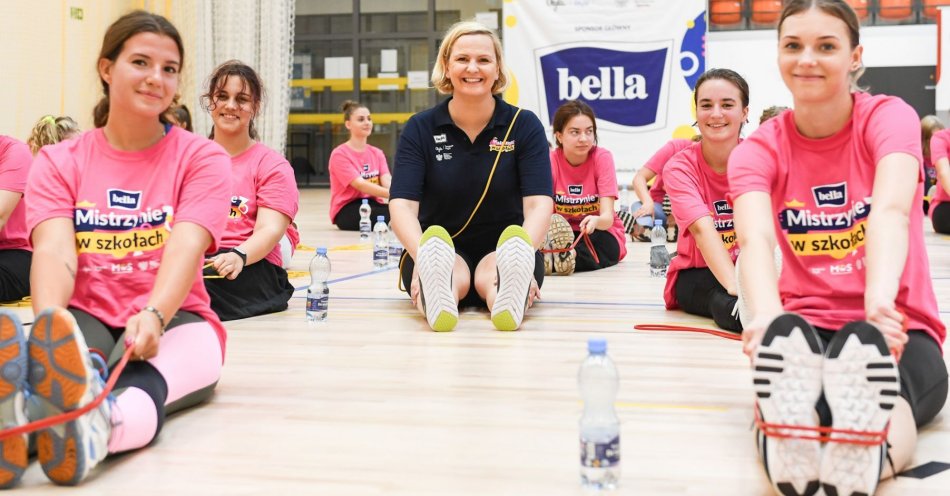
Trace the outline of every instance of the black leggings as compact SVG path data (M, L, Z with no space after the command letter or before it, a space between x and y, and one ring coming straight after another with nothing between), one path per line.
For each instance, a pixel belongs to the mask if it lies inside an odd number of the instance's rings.
M593 234L588 235L599 260L599 264L595 261L590 249L585 241L581 240L576 246L576 259L575 272L581 272L590 271L605 268L615 265L619 262L620 248L618 241L609 231L595 230ZM575 239L580 235L579 231L574 232Z
M210 299L211 308L222 321L236 320L286 310L295 288L290 284L286 270L263 259L245 267L236 279L216 278L203 280ZM216 275L216 271L210 268L205 270L206 275ZM222 249L218 254L228 251Z
M930 422L942 409L946 401L948 393L948 372L939 345L928 333L918 330L910 330L908 334L908 340L898 365L901 386L900 395L910 404L915 422L918 428ZM816 407L822 426L830 426L832 419L830 408L822 394ZM826 349L836 331L816 327Z
M360 218L359 209L362 203L362 199L357 199L346 204L339 210L334 220L334 222L340 230L351 231L358 231ZM371 213L370 218L371 222L371 226L375 224L377 216L383 215L387 224L390 219L389 214L388 205L380 204L373 199L369 199L368 203L371 208Z
M933 209L932 222L934 231L941 234L950 234L950 202L941 202Z
M728 294L724 287L717 280L709 268L693 268L680 270L677 275L674 291L679 306L687 313L712 318L719 327L725 330L737 332L742 331L742 325L738 318L732 315L738 298Z
M0 302L14 301L19 300L30 294L30 284L29 284L32 253L27 250L12 249L14 250L0 250Z

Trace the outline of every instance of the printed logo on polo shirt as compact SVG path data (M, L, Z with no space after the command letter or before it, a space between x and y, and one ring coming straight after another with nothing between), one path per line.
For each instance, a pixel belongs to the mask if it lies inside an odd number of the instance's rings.
M550 124L558 107L565 101L579 99L589 104L597 115L598 125L604 129L619 131L642 131L665 127L669 77L673 51L672 40L641 43L581 42L554 45L536 50L538 72L541 76L538 81L542 107L541 115L546 116Z
M240 218L247 214L249 209L248 204L248 198L240 196L232 196L229 216L232 220Z
M846 257L859 255L858 250L864 246L867 220L871 210L871 197L866 197L861 200L841 204L846 209L830 212L824 209L829 205L819 205L816 210L805 208L785 208L778 213L779 225L785 232L792 251L798 256L813 256L824 255L840 260ZM819 192L820 187L813 188L817 205L821 202L841 202L837 195L847 198L842 182L840 188L833 188ZM838 268L829 267L829 273L843 274L845 269L839 266Z
M568 193L572 195L581 195L583 191L583 185L569 185L568 188Z
M134 210L138 209L142 194L141 191L128 191L117 189L107 189L107 205L111 208L115 208L129 210Z
M101 211L94 202L82 201L76 203L74 214L77 254L109 254L116 258L122 258L130 254L139 255L159 249L165 244L170 233L173 216L172 206L146 207L127 213L117 213L111 210ZM130 210L124 207L116 207L123 210ZM113 199L110 191L109 200Z
M845 205L847 201L847 186L846 182L842 182L834 184L813 187L812 190L814 196L815 202L818 207L840 207Z
M503 152L511 152L515 150L515 140L505 141L504 142L500 140L495 136L489 143L489 151L496 152L500 151Z
M370 164L366 163L365 162L362 166L362 169L364 173L369 171L370 169Z
M438 144L441 143L445 143L447 139L446 134L442 133L444 134L437 135L433 135L434 141L434 142Z

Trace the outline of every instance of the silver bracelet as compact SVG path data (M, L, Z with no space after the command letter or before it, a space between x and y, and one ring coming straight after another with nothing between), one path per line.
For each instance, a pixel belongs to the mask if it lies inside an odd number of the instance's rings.
M160 323L161 334L159 335L163 335L165 330L166 325L165 321L164 316L161 311L156 308L152 306L146 306L140 311L145 311L153 313L158 319Z

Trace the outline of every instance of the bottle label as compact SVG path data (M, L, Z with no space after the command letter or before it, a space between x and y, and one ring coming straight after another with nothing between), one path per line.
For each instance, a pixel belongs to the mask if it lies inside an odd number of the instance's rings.
M327 311L328 307L328 295L312 295L307 297L306 308L306 312L314 312L318 313L322 312Z
M607 443L599 443L591 441L586 441L582 438L580 442L580 449L581 465L585 467L598 468L604 468L618 466L620 459L620 441L619 435Z
M374 261L386 261L388 257L388 248L383 247L381 248L375 248L373 257Z

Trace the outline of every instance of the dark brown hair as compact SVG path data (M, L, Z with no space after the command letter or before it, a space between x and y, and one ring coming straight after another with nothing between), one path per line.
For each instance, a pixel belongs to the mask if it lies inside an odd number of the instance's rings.
M552 126L554 133L563 133L564 128L571 119L579 115L584 115L590 118L592 122L594 138L594 143L597 144L597 127L595 115L591 107L581 100L570 100L561 105L554 114ZM555 135L555 141L558 148L563 147Z
M351 117L352 113L360 108L369 108L356 101L350 100L345 100L341 105L341 109L343 113L344 121L348 121Z
M177 29L163 16L140 10L136 10L121 17L109 26L104 36L98 60L106 59L114 63L123 49L126 41L130 38L140 33L147 32L169 37L175 42L178 47L181 67L184 63L184 51L182 39ZM100 78L104 95L95 107L93 111L94 124L96 128L103 127L107 123L109 111L109 84ZM160 121L167 124L167 120L163 112L159 117Z
M209 113L215 110L217 103L215 96L225 85L229 76L236 76L242 80L242 92L248 92L252 98L253 114L249 126L249 136L253 139L259 139L254 123L254 118L259 113L264 97L264 89L262 81L254 70L249 66L238 60L229 60L218 66L211 74L208 84L208 92L202 95L202 102ZM214 126L208 138L214 139Z
M694 93L694 104L698 104L698 93L699 89L706 81L719 79L727 81L734 85L741 92L742 107L745 108L749 106L750 98L750 93L748 84L744 78L733 70L718 68L708 70L701 75L696 81Z

